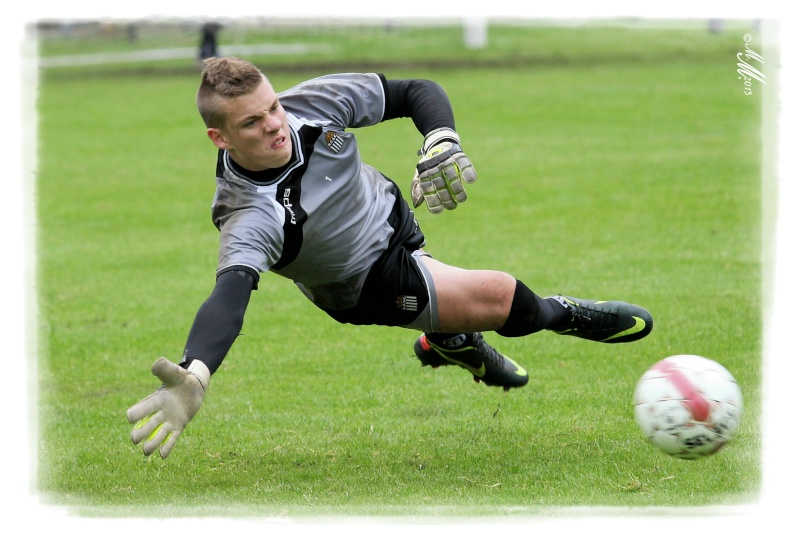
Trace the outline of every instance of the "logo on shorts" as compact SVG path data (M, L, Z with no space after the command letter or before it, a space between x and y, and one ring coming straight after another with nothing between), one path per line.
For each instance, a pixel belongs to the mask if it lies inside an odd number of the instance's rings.
M396 300L396 304L398 308L404 311L417 311L418 304L417 303L417 298L414 296L399 296Z
M340 136L336 132L332 131L325 132L325 142L328 147L335 153L339 153L343 146L344 142Z

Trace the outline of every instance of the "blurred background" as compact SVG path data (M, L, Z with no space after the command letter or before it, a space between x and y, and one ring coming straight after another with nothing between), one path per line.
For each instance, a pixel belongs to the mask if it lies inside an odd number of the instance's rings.
M673 19L625 18L587 18L557 19L468 17L464 18L386 18L376 17L341 19L251 17L219 19L180 19L38 20L27 28L38 44L39 66L48 73L92 70L102 72L139 71L172 71L196 68L198 60L211 55L237 55L253 61L267 62L272 69L316 68L322 70L347 67L364 69L392 62L397 65L460 66L498 64L591 62L610 59L655 61L660 57L707 57L712 41L697 45L698 34L724 36L728 32L758 31L759 20L702 18ZM741 40L719 37L717 50L735 54ZM584 30L579 41L569 30L577 27Z

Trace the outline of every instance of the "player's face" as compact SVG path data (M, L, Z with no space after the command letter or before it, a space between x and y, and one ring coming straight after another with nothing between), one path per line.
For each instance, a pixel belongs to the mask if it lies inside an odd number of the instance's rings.
M225 100L222 105L227 118L224 128L209 128L207 132L209 137L215 145L228 151L235 162L249 170L257 171L280 167L288 163L292 154L292 143L285 111L280 104L278 97L268 80L265 78L256 90L249 94Z

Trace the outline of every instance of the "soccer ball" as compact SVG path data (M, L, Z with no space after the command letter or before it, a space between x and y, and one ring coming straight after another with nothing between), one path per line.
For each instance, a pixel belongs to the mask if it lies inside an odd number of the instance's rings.
M646 371L637 384L633 399L636 422L652 444L669 455L684 459L697 459L714 454L734 436L738 428L743 408L743 400L739 384L727 369L715 361L696 355L675 355L661 360Z

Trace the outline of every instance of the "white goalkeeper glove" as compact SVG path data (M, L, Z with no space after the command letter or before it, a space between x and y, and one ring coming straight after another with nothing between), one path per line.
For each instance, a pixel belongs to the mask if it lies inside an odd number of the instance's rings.
M157 448L162 458L166 458L172 450L184 428L200 408L210 379L210 371L204 363L195 359L186 370L161 356L152 366L151 372L162 381L162 387L127 410L127 420L135 424L130 436L134 444L142 442L144 455L149 457Z
M450 128L439 128L426 135L420 154L424 156L419 161L412 182L411 193L414 209L425 202L430 212L435 214L454 209L468 198L463 183L474 183L478 177L470 160L463 152L458 134Z

